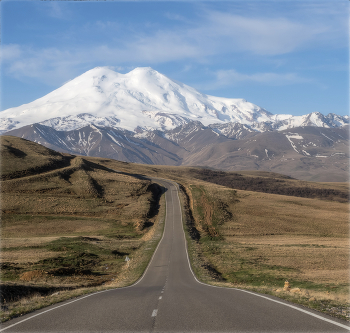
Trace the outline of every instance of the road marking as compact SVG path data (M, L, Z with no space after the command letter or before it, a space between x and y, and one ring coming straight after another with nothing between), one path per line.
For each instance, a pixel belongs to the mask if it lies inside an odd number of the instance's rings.
M235 288L231 288L215 286L207 284L204 283L198 280L193 271L191 265L189 258L187 247L187 242L183 223L182 216L182 208L180 202L179 193L177 190L178 202L179 200L180 213L181 211L180 217L185 243L186 244L185 249L186 251L188 264L191 272L195 280L199 283L206 286L216 288L224 289L235 290L251 294L282 305L292 308L296 310L330 323L343 328L350 330L350 326L345 325L332 320L313 313L309 311L290 304L275 300L266 296L261 295L256 293L241 289Z
M24 319L16 323L0 329L0 332L4 331L12 327L36 317L48 312L56 309L70 304L74 302L79 301L85 298L90 297L99 293L111 291L110 289L109 289L97 292L81 297L78 296L79 298L69 302L44 311L29 317L29 318ZM116 288L111 290L116 290L131 288L141 282L146 274L150 267L154 257L159 247L163 240L167 226L166 222L165 224L162 236L158 243L158 244L143 274L135 283L129 286L118 288ZM164 221L168 220L167 219L168 211L167 208L165 212L165 217ZM153 240L149 242L154 242L157 240ZM116 170L111 170L114 171Z
M69 302L55 307L39 313L30 317L20 321L14 324L8 326L4 328L0 329L0 332L4 331L10 328L26 321L38 316L56 309L81 300L94 295L105 292L109 291L111 290L105 290L97 292L87 295Z
M189 259L187 248L187 241L185 236L185 232L183 226L182 213L182 209L181 204L179 205L181 213L180 216L181 220L182 228L186 246L185 247L189 267L195 280L201 284L209 287L226 289L235 290L252 294L253 295L264 298L273 302L279 303L320 319L338 326L349 330L349 326L344 325L329 319L320 316L292 305L268 298L268 297L244 290L235 288L228 288L209 285L199 281L196 277L192 269ZM102 291L96 292L79 298L69 302L44 311L25 319L1 329L0 328L0 332L4 331L10 328L33 318L41 315L48 312L56 309L97 294L105 292L112 291L107 289ZM164 238L165 232L167 228L168 223L165 223L162 237L161 237L149 263L140 279L133 284L129 286L117 288L111 290L125 289L130 288L136 285L142 281L147 272L150 267L154 257L158 249ZM171 184L176 187L177 196L180 204L178 188L178 184L175 182L160 178L152 177L151 178L163 180ZM154 309L152 314L152 318L153 317L157 316L158 309ZM165 220L166 222L168 210L166 208L166 213ZM162 290L161 293L165 293ZM155 240L150 241L154 242ZM174 210L174 204L173 207Z
M160 301L162 298L162 296L160 296L159 299Z

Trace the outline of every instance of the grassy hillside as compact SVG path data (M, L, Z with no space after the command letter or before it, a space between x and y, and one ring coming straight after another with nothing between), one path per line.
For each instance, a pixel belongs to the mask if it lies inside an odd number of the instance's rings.
M1 268L3 315L5 319L64 298L72 296L73 291L83 292L83 288L115 286L120 286L130 284L139 278L147 264L160 237L165 208L161 199L163 188L142 177L114 172L102 166L79 157L62 155L36 144L16 138L2 137L2 146L4 153L1 160L3 180L1 184L2 191ZM124 260L127 255L131 260L129 266Z
M349 202L349 196L348 187L334 184L329 185L296 180L289 177L277 174L265 172L240 172L240 173L216 171L207 169L190 169L189 172L193 178L200 179L212 183L222 185L226 187L242 190L276 194L299 197L323 199L328 200L342 202Z
M52 170L70 165L70 161L73 157L69 155L64 155L37 144L33 142L16 137L8 136L1 136L1 147L0 151L1 155L1 179L4 180L13 179L36 174L47 171Z
M348 221L348 183L319 183L299 181L282 175L258 171L227 173L197 168L140 165L101 158L83 157L59 154L36 144L15 137L2 137L2 259L2 298L5 319L83 292L129 284L139 277L146 265L160 237L165 208L162 202L162 188L150 182L146 176L160 177L174 180L180 184L185 227L187 231L189 251L193 268L200 280L213 284L248 289L276 295L338 317L348 319L349 266ZM286 279L290 284L292 289L282 290ZM124 262L126 254L132 259L129 266Z

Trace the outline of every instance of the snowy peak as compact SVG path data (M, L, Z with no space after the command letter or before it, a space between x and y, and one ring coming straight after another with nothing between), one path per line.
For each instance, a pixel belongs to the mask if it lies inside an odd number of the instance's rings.
M59 88L44 96L30 103L1 112L0 125L0 133L35 123L39 123L60 130L71 130L78 129L89 124L125 129L130 131L161 130L170 130L193 121L200 121L205 127L214 124L224 125L230 123L236 123L247 126L255 131L280 130L301 126L335 127L344 125L349 122L348 117L343 117L332 114L325 116L319 113L314 113L304 116L295 117L291 115L274 115L262 108L243 99L224 98L206 95L189 86L173 80L149 67L139 67L125 74L118 73L107 67L96 67L68 82ZM218 126L216 132L221 133Z
M172 81L169 79L164 75L158 72L150 67L138 67L126 74L124 75L127 77L140 82L152 82L162 80L166 80Z
M224 123L232 121L249 124L253 121L269 120L270 114L259 107L242 99L232 99L215 97L203 94L191 87L171 79L149 67L136 68L127 74L120 74L107 67L96 67L68 82L54 91L28 104L2 111L2 124L0 130L4 131L35 123L45 122L50 119L73 117L87 113L95 117L119 119L118 126L132 131L136 128L169 130L188 122L199 120L206 126L215 123Z

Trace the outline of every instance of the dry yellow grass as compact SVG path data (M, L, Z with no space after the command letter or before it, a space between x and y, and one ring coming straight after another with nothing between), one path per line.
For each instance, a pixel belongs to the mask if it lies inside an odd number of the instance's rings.
M192 210L201 238L198 243L191 241L190 250L197 272L205 282L226 286L250 289L272 294L285 298L345 319L350 318L349 307L349 243L348 239L349 223L349 204L331 201L285 196L247 191L237 191L236 201L231 199L227 188L198 181L186 186L192 205ZM216 224L216 229L221 237L211 237L205 232L203 214L205 207L198 209L198 205L204 205L204 201L199 198L205 192L209 199L206 203L210 202L214 211L221 208L230 212L229 217ZM293 288L300 288L300 294L280 291L287 279ZM203 271L203 262L210 267L211 275Z
M228 235L232 234L237 235L255 235L287 234L308 235L336 237L348 237L348 225L349 207L347 204L322 200L284 196L245 191L237 191L238 195L239 203L235 206L234 213L237 218L233 223L240 223L236 226L229 224L224 227L228 230L231 228L231 232L225 230L224 234Z
M32 175L2 182L2 207L3 212L2 247L7 249L1 261L11 262L20 266L26 261L37 263L44 258L52 258L52 251L47 247L60 241L61 235L91 248L98 246L105 251L117 250L121 253L131 252L134 259L128 270L121 258L105 258L104 264L110 265L107 285L120 286L129 284L139 276L154 248L144 252L146 243L158 238L157 213L152 206L152 193L149 180L136 177L132 174L146 174L175 180L186 188L192 204L191 208L200 241L189 241L192 263L197 273L207 282L226 286L252 289L277 295L344 318L343 307L348 306L349 268L349 250L348 235L349 207L347 203L237 190L237 194L231 189L192 178L191 168L138 165L98 158L70 158L70 164L55 170L50 169L38 175ZM89 275L81 275L74 278L44 276L46 285L79 287L94 282ZM321 188L348 191L348 184L316 183L288 180L288 186ZM300 287L302 294L275 291L282 287L287 278L293 287ZM93 239L88 241L78 240L79 235ZM123 172L111 172L96 164ZM328 305L340 310L333 314ZM40 163L49 163L46 156ZM40 304L48 304L53 300L46 300ZM31 269L23 266L22 273ZM18 171L25 170L22 163ZM30 163L34 163L35 159L30 159Z
M20 250L4 251L2 251L1 256L1 262L22 263L31 263L36 262L43 259L57 256L57 252L52 251L48 251L44 249L28 249L24 248Z
M61 237L59 236L55 236L57 237L32 237L16 238L18 237L12 238L4 238L4 236L1 240L1 248L3 249L7 249L13 247L21 247L19 246L26 247L39 246L52 241L56 240Z
M2 229L2 234L3 238L8 237L16 237L25 238L32 235L35 236L43 236L54 235L67 236L96 233L110 227L109 223L95 219L87 220L80 220L78 219L73 222L70 220L62 220L46 221L42 218L38 218L37 221L29 220L19 221L10 225L6 224Z
M225 240L239 243L244 248L254 247L250 254L253 256L259 254L267 258L267 264L289 267L292 267L300 271L296 273L289 273L288 279L295 277L306 280L313 280L322 283L340 283L345 284L349 282L349 258L348 254L349 248L349 243L347 238L336 238L324 237L320 238L305 236L265 236L261 237L239 236L237 237L230 237Z

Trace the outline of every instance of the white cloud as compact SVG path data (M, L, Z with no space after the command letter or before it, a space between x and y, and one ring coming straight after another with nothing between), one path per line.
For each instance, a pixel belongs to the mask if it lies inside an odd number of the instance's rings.
M15 44L9 44L7 45L2 45L1 48L1 57L2 61L8 61L19 58L22 55L21 48L19 45Z
M50 2L50 16L58 18L64 18L65 13L60 4L56 2Z
M307 78L301 77L294 73L274 73L270 72L249 74L240 73L235 70L220 70L215 73L216 81L212 84L217 88L232 85L244 82L251 82L267 84L272 85L286 85L300 83L308 83L313 82L312 80Z
M67 50L60 50L56 48L48 48L41 50L37 50L30 47L25 47L18 45L12 45L8 46L4 45L2 48L5 53L5 57L2 58L4 70L6 74L14 77L20 80L29 78L33 79L33 78L50 85L54 86L63 82L71 78L72 73L76 72L78 67L81 63L80 59L74 57L77 55ZM16 57L10 56L12 54L16 55Z
M230 52L241 51L246 51L261 55L276 55L289 53L308 45L308 44L327 31L328 27L321 25L311 25L306 22L302 22L281 17L272 18L239 16L234 14L219 12L210 12L208 15L209 24L196 32L203 36L207 36L207 41L211 42L212 45L219 44L226 50Z
M178 21L188 22L188 19L182 15L176 14L170 12L166 12L164 16L169 19L171 20Z
M161 30L151 29L144 32L140 29L134 31L132 27L122 27L120 22L101 21L91 22L81 26L81 31L75 31L76 35L89 36L89 32L96 32L96 28L104 31L100 40L78 45L67 43L61 46L36 48L23 45L2 45L2 54L4 73L19 78L35 78L49 84L56 85L68 80L85 69L101 65L112 65L117 64L123 67L133 64L155 64L189 59L198 63L210 62L210 57L221 56L233 57L237 52L241 52L266 57L295 52L304 48L313 47L316 43L319 48L329 47L330 43L334 43L331 37L343 27L343 23L334 22L329 19L320 20L327 16L325 8L318 7L320 11L318 19L309 20L310 14L300 19L287 15L283 17L274 12L272 16L255 15L250 17L228 12L222 12L205 9L201 14L200 19L196 18L189 24L184 24L173 29L165 28ZM217 78L222 82L238 82L247 81L286 84L306 80L294 74L286 74L264 73L249 75L231 71L217 73ZM67 14L66 9L61 3L52 2L49 8L52 16L61 17ZM172 14L171 19L180 20L181 16Z
M182 33L178 33L170 31L161 31L152 36L148 37L148 36L141 38L136 41L129 44L129 49L136 58L135 60L141 56L141 60L151 62L165 62L175 60L180 60L188 58L199 58L203 53L201 45L192 40ZM208 52L204 52L204 56L208 54Z
M37 6L40 10L44 10L48 16L52 17L57 19L66 20L72 17L72 13L68 5L61 1L47 1L44 6L42 4L38 4Z

